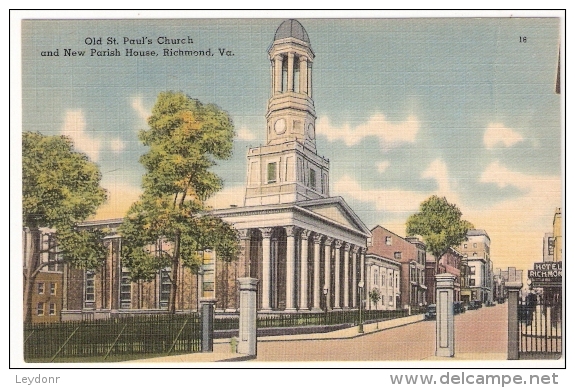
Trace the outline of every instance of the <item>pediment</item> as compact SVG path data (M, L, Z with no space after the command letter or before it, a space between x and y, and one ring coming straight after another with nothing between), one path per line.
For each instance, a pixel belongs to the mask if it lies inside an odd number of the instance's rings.
M371 233L359 218L341 197L326 198L328 199L312 200L298 203L297 206L301 207L307 210L317 214L322 217L349 228L354 229L361 233L370 235Z

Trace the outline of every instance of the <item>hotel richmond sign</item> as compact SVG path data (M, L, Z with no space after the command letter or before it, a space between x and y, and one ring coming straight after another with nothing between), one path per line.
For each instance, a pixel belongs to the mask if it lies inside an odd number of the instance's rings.
M532 283L537 286L561 286L562 282L562 261L557 262L544 262L534 263L534 267L533 270L528 270L528 278L531 279Z

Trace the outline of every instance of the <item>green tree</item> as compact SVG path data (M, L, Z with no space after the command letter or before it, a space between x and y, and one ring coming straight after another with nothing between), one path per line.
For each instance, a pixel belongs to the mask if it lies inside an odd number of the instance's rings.
M436 258L435 268L435 272L438 273L439 263L444 254L451 248L455 247L467 240L466 236L469 229L474 228L471 223L461 218L462 214L459 208L454 204L449 203L445 197L439 197L434 195L421 203L419 212L410 216L407 221L406 226L406 233L409 235L417 235L421 236L426 245L426 250L432 254Z
M28 322L31 317L31 298L34 281L39 272L47 265L67 262L75 267L93 269L101 265L105 257L105 250L102 238L102 231L76 228L76 224L95 214L96 209L106 200L106 191L100 186L101 176L98 166L89 160L85 154L74 151L73 142L66 136L48 136L34 132L24 132L22 139L22 183L23 225L30 237L30 249L26 250L24 270L24 321ZM49 241L48 246L42 246L40 228L56 229L56 238ZM54 260L44 263L40 259L43 253L49 253Z
M139 138L150 149L139 159L146 170L143 180L143 192L138 201L131 206L120 229L123 239L122 258L124 263L131 271L131 279L148 281L154 278L159 269L170 268L171 286L168 310L174 314L180 264L196 273L202 262L202 252L207 248L215 248L218 259L232 261L237 255L237 233L231 226L220 219L209 215L204 201L222 188L222 179L210 170L216 162L231 157L234 132L233 124L228 114L215 105L202 103L181 93L163 92L158 97L148 122L149 129L140 131Z
M368 295L369 298L375 308L376 311L377 309L377 303L382 299L381 294L378 288L374 288L372 289L371 289ZM378 328L378 322L376 319L376 328Z

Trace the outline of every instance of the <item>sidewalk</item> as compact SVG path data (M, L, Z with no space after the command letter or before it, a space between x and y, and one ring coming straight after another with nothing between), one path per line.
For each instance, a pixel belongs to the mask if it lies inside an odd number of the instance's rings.
M407 325L422 321L424 319L422 314L374 323L364 324L364 333L359 333L357 326L335 331L323 333L271 336L260 336L257 343L268 342L302 341L325 340L350 339L360 337L390 329ZM235 353L231 353L230 338L214 340L214 352L204 353L194 353L129 361L129 363L172 363L191 362L195 363L212 362L220 362L243 361L254 359L244 355Z

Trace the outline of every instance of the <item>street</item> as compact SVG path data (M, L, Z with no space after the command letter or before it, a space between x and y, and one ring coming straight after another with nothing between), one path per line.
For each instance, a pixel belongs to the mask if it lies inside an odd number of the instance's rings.
M435 321L424 321L416 323L350 339L317 340L258 342L257 355L256 361L380 361L423 360L434 356L435 348ZM491 354L507 354L507 304L503 304L466 312L455 316L455 354L468 354L484 360Z

